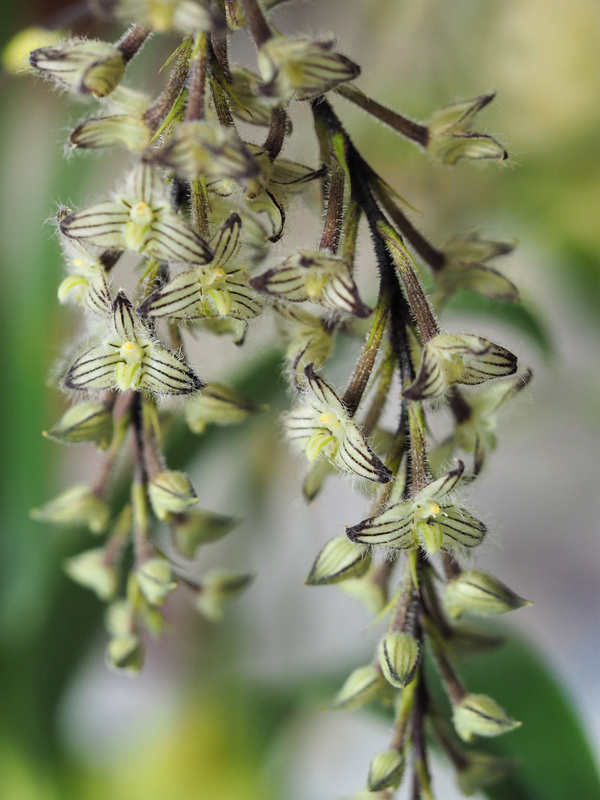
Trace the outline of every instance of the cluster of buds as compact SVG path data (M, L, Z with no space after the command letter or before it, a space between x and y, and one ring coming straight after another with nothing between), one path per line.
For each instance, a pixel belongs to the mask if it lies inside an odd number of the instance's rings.
M478 784L505 772L488 756L463 750L460 742L507 732L519 724L490 697L466 691L453 665L466 630L455 623L465 615L492 616L527 604L495 577L461 563L486 538L487 526L467 509L460 493L476 479L495 444L495 411L529 382L530 371L519 371L515 354L477 333L443 331L437 315L450 294L464 287L493 299L518 301L517 288L489 262L512 247L470 235L437 249L414 227L397 202L397 195L358 153L330 103L335 94L355 103L419 145L437 161L451 166L461 159L507 159L507 152L493 137L470 130L475 115L494 98L489 94L442 108L424 125L411 121L363 94L354 84L360 68L328 41L283 37L265 16L277 0L95 0L90 6L105 19L133 23L116 44L80 39L56 42L31 52L29 64L59 87L98 104L68 137L73 149L125 147L131 155L127 173L106 200L80 210L60 209L56 223L68 268L58 298L79 307L88 325L89 341L71 357L60 383L75 402L46 435L61 442L93 443L105 459L96 480L76 485L32 513L39 519L62 525L84 526L107 541L67 561L68 575L109 603L107 660L113 667L134 673L142 666L144 633L161 631L163 605L179 586L192 592L198 610L212 621L220 618L224 604L247 586L251 576L220 570L189 578L197 548L227 535L237 521L216 512L197 509L198 497L186 472L169 469L163 451L163 421L177 413L168 398L183 397L183 419L195 435L208 426L238 424L260 409L230 385L201 378L186 354L185 329L205 337L226 332L238 346L266 309L275 317L287 361L287 375L295 402L282 421L290 440L309 462L303 493L312 501L330 475L351 476L372 502L369 514L326 543L309 572L308 585L336 584L360 598L387 623L370 664L355 668L332 702L332 708L355 708L374 701L395 708L392 741L371 760L364 797L389 797L411 771L414 797L432 797L425 726L459 766L459 784L474 792ZM126 85L128 64L154 32L180 34L167 87L154 99ZM259 268L288 227L291 198L319 188L324 222L317 240ZM312 115L320 155L311 166L280 156L292 129L288 107L305 102ZM323 376L336 337L364 339L357 363L342 392ZM245 27L257 47L257 73L230 63L228 32ZM377 270L366 290L358 289L356 250L361 223L370 230ZM450 720L437 708L423 661L427 645L433 653L452 706ZM143 277L129 296L117 286L122 254L130 253ZM118 509L110 484L133 461L133 475L127 501ZM428 417L449 409L453 424L439 443L430 438ZM160 524L170 527L172 548L158 547L155 530ZM435 290L430 298L423 291L422 266L430 270ZM396 427L386 430L382 414L395 401ZM255 141L245 139L236 121L250 123Z

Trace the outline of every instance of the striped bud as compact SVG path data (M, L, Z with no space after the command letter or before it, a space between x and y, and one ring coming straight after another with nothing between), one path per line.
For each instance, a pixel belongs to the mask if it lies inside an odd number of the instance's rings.
M173 579L173 574L169 563L165 558L159 557L154 557L145 562L137 569L135 574L138 585L147 602L152 606L159 606L163 604L170 593L177 588L177 584Z
M253 576L248 574L237 573L229 570L215 569L203 576L196 601L197 610L206 618L213 622L217 622L222 618L225 606L234 599L251 583Z
M55 46L43 47L33 51L29 56L31 66L54 80L63 87L80 94L91 94L97 97L104 97L114 90L123 76L126 64L124 56L116 46L105 42L76 39Z
M193 432L199 434L203 433L209 423L224 426L239 424L260 410L257 406L236 390L224 384L215 382L206 384L201 392L185 404L185 416L187 424Z
M356 669L350 674L341 688L327 707L334 710L343 709L351 709L363 706L385 692L387 684L380 670L372 665L368 665Z
M182 515L176 515L173 522L173 533L174 543L181 554L192 559L199 546L216 541L226 535L239 524L239 519L202 510L195 510Z
M449 615L456 618L465 613L483 616L488 616L507 612L531 604L526 600L520 597L500 581L487 573L480 570L470 569L462 572L458 577L447 584L443 599L444 608Z
M32 518L37 520L54 524L75 527L86 526L94 533L100 533L104 531L108 524L110 516L110 510L107 504L95 494L88 484L76 484L65 491L41 507L31 511Z
M515 729L522 724L513 718L493 699L483 694L468 694L453 708L453 722L458 735L466 742L472 741L475 736L490 737L497 736Z
M161 521L168 521L172 514L179 514L188 510L198 502L198 498L187 474L181 471L165 470L156 474L149 483L148 490L149 499L155 514Z
M305 582L306 584L315 586L320 585L337 583L352 578L360 577L368 570L371 563L371 555L364 546L355 544L349 541L345 535L340 535L330 540L323 548L317 557Z
M93 442L99 450L104 450L109 446L113 435L113 419L111 413L103 403L89 403L85 402L76 404L69 408L55 425L49 430L44 432L44 436L57 441L69 443Z
M413 678L420 660L420 651L418 642L407 633L396 631L390 631L380 640L378 650L379 662L384 676L389 683L396 688L404 688Z
M388 788L397 788L401 781L405 765L404 759L398 751L390 749L379 753L375 755L370 764L367 783L370 792L376 792Z
M96 548L81 553L67 560L64 565L65 572L75 582L95 592L101 600L109 600L115 595L117 588L117 576L114 567L106 563L106 554L104 548Z

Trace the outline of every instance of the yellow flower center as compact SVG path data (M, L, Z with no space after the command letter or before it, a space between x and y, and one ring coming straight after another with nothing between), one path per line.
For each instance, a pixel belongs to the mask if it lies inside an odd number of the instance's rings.
M144 352L143 348L138 343L130 341L125 341L120 349L120 354L121 356L127 364L139 364L143 361Z
M135 224L143 226L148 225L153 221L153 213L151 208L146 202L141 201L133 206L130 211L130 215L131 219Z

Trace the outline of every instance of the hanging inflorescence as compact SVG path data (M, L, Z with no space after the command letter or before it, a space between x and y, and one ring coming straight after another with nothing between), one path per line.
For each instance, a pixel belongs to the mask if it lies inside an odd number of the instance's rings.
M504 161L508 154L496 140L471 128L475 115L493 99L492 93L441 108L425 126L405 118L364 95L354 84L360 67L335 49L335 42L281 36L264 15L278 0L94 0L92 10L107 19L133 23L116 44L75 38L33 50L30 65L60 88L97 102L95 110L69 136L72 150L124 147L131 153L129 171L106 199L82 210L60 209L56 221L68 271L58 290L59 300L79 306L87 323L87 344L70 358L60 383L74 403L46 435L61 442L92 442L105 455L96 480L75 485L34 512L37 518L62 525L86 526L107 540L67 562L68 575L108 602L108 662L131 673L142 666L144 633L161 630L163 602L180 586L194 593L199 610L213 620L251 578L222 569L193 580L157 546L155 522L168 526L180 556L192 558L199 545L220 538L235 526L233 518L195 508L198 499L186 473L168 467L163 451L163 420L175 412L164 399L181 395L186 423L198 435L210 424L235 424L259 409L230 386L205 381L188 361L182 331L191 328L208 336L226 334L241 346L254 320L268 308L286 347L287 375L296 401L282 421L290 440L311 462L304 483L304 496L314 500L329 472L348 474L372 497L370 513L324 545L307 578L308 585L343 583L388 624L370 663L354 670L332 702L332 708L353 708L373 701L394 707L394 723L389 747L372 758L364 797L389 798L410 765L414 797L432 798L426 742L434 736L456 768L465 794L503 774L508 765L460 743L509 731L519 724L489 696L467 691L453 668L461 648L484 646L487 639L459 623L463 614L493 615L521 607L526 602L492 576L461 562L486 537L486 526L463 505L463 490L476 480L494 443L497 409L529 383L530 371L517 372L517 356L479 334L445 332L437 314L454 291L466 288L490 298L516 301L518 289L490 263L512 247L471 235L436 248L413 226L389 184L368 165L350 140L331 103L338 96L357 105L421 147L438 163L453 165L460 159ZM290 199L313 186L321 188L324 223L319 241L261 268L273 243L285 237ZM167 86L153 98L122 83L129 62L154 33L179 34ZM310 106L320 158L310 167L281 157L282 149L293 133L288 109L299 101ZM343 392L322 376L335 337L364 335L364 346ZM379 291L371 309L354 281L359 225L368 226ZM258 49L258 74L230 63L229 32L245 26ZM430 654L452 705L451 720L438 705L424 665ZM451 413L452 425L443 441L433 442L426 419L442 407ZM117 471L132 475L127 499L120 509L112 485ZM140 276L133 294L120 290L118 272L131 268ZM418 263L426 266L434 290L426 296ZM396 423L390 431L380 421L392 406Z

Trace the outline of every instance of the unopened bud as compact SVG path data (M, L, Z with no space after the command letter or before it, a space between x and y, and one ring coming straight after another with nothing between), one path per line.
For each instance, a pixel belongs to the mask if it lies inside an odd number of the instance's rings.
M142 644L138 636L131 634L126 636L122 636L111 639L107 648L106 655L107 664L111 668L126 672L132 675L139 673L143 665L144 656Z
M48 431L44 432L45 436L51 439L69 443L94 442L97 448L103 450L109 446L113 435L113 419L111 413L103 403L89 403L85 402L76 404L69 408L55 425Z
M253 575L232 572L227 570L215 569L206 574L202 579L196 603L197 610L205 617L211 621L216 622L222 618L225 605L237 597L249 584L253 580Z
M378 652L380 665L384 676L391 685L397 688L404 688L413 678L420 659L420 651L418 642L406 632L392 631L384 635L379 644Z
M65 571L70 578L81 585L94 591L101 600L109 600L115 595L117 588L117 575L113 566L105 562L105 550L101 548L95 548L84 552L67 560L64 565Z
M375 755L370 764L367 783L369 790L372 792L380 791L387 788L397 788L402 778L405 764L403 757L398 751L390 749L379 753Z
M384 692L388 684L383 677L381 671L372 665L359 667L351 673L339 691L329 705L329 709L350 709L360 707L368 703Z
M107 504L96 495L88 484L76 484L40 508L31 510L31 518L45 522L73 527L86 526L94 533L100 533L105 530L110 518L110 510Z
M57 46L43 47L33 51L30 55L31 66L47 75L69 90L82 94L91 94L97 97L105 97L115 89L122 77L125 69L125 60L118 47L105 42L80 39L66 42Z
M88 149L94 149L117 146L123 146L133 152L141 151L149 145L152 137L152 130L142 118L128 115L115 115L86 120L75 128L70 135L69 143L73 148Z
M156 474L149 484L148 489L149 498L154 512L160 521L168 521L172 514L184 513L199 501L186 473L172 470L165 470Z
M458 769L458 783L463 794L469 796L474 794L483 787L490 785L506 777L515 768L515 761L496 757L487 753L470 750L467 755L467 762L465 766Z
M350 542L344 534L332 539L326 544L317 557L305 582L308 585L320 585L337 583L350 578L360 577L368 570L371 563L371 556L366 547Z
M475 736L491 737L503 734L518 727L522 724L513 718L493 699L483 694L467 694L453 709L453 723L458 734L464 741L471 742Z
M185 404L185 416L187 424L194 433L201 434L209 423L223 426L239 424L253 414L257 413L259 409L256 405L234 389L221 383L207 383L201 392Z
M197 510L175 518L173 530L174 543L179 551L188 558L193 558L198 546L216 541L225 536L239 524L239 519L202 510Z
M530 604L527 600L520 597L500 581L483 571L472 569L463 571L458 577L447 584L443 599L444 608L451 617L458 617L464 613L487 616L508 612Z
M138 585L147 602L152 606L158 606L164 603L169 594L177 588L177 584L173 579L173 574L169 563L166 559L159 557L149 559L136 570L136 577Z

